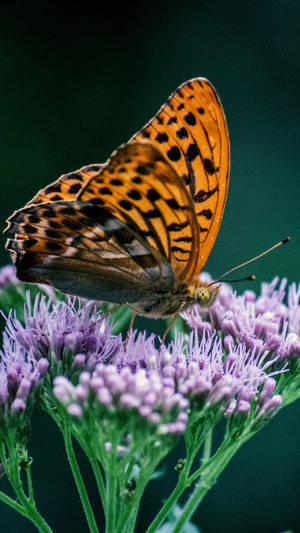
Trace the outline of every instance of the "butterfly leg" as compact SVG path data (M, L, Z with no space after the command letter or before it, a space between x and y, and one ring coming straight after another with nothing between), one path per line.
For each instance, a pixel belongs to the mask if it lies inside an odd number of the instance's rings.
M172 316L172 317L163 335L160 346L160 350L162 348L162 344L163 345L166 338L166 337L175 321L178 316L180 311L176 313Z
M185 304L183 304L179 309L172 317L165 331L161 341L160 348L161 349L164 342L168 333L179 315L183 310L185 306Z
M136 315L137 314L133 311L132 313L130 322L127 335L124 346L125 350L126 349L128 341L130 337L134 322Z

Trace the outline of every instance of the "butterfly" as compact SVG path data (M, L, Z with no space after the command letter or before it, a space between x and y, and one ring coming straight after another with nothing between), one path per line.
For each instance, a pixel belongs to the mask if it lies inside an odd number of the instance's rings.
M40 191L25 207L15 212L8 220L7 232L14 234L13 239L8 239L6 247L11 251L19 279L28 282L50 284L61 291L89 299L129 305L135 313L155 318L165 318L174 316L194 303L209 306L216 300L218 286L201 282L198 276L213 246L221 221L227 194L229 175L229 141L225 117L220 100L212 84L204 78L194 78L182 84L169 98L154 117L124 145L114 151L106 163L84 166L79 170L63 175L56 181Z

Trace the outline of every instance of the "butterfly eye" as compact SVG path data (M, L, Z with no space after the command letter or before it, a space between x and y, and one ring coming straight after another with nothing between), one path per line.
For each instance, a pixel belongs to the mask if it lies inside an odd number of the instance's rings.
M215 301L217 297L220 287L220 285L201 285L196 288L194 288L194 301L199 305L205 307L211 307Z

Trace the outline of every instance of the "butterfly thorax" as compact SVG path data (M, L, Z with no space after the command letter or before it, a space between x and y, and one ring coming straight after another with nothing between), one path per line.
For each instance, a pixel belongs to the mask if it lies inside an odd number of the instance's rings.
M184 310L196 303L205 310L209 309L214 303L217 297L221 285L216 285L211 282L205 282L197 280L190 284L183 283L174 285L170 290L163 292L155 291L150 295L136 303L129 305L138 315L147 316L151 318L167 318Z

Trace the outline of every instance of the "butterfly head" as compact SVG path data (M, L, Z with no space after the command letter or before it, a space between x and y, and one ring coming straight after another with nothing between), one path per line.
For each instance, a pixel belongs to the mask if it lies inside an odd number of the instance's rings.
M218 295L221 285L222 284L215 284L211 282L204 282L200 280L190 285L188 288L189 295L193 303L197 303L199 305L203 308L208 309L214 304Z

